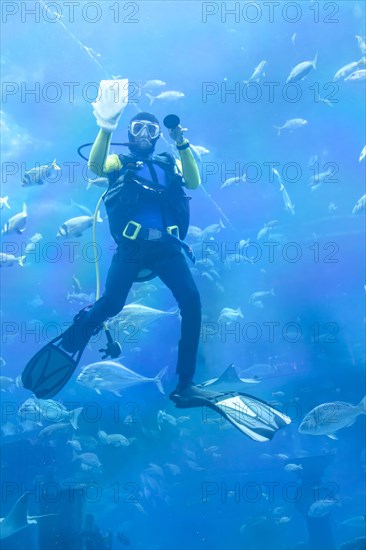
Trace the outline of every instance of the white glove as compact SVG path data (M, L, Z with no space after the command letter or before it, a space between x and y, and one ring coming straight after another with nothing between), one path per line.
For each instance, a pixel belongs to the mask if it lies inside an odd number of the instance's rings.
M101 128L108 132L112 132L116 129L122 113L128 102L128 79L123 79L119 80L103 80L100 82L98 96L95 102L92 103L94 116L96 117L97 125Z

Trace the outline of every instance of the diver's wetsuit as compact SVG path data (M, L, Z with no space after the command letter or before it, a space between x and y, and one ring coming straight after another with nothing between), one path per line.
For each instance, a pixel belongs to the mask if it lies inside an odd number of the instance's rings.
M125 304L128 293L139 272L143 269L149 269L157 275L172 292L179 305L181 316L181 338L179 344L177 370L180 385L192 381L195 369L201 322L201 306L199 293L190 271L184 254L178 243L169 241L137 239L131 240L122 236L122 231L116 236L115 231L110 231L118 244L108 274L103 295L81 318L81 324L84 336L91 329L102 325L105 320L118 314ZM88 167L100 176L108 176L110 179L123 168L123 156L108 155L109 146L111 135L101 130L93 147ZM133 220L139 222L143 227L163 229L160 211L156 208L155 199L150 197L133 215ZM181 163L185 188L194 189L200 185L199 172L190 148L188 148L180 151ZM73 351L73 346L77 347L80 340L80 331L72 333L76 326L73 326L62 342L63 347L69 351ZM168 226L177 224L172 213L168 212L165 221ZM133 158L141 163L148 161L151 156L139 157L134 154ZM109 218L111 230L114 226Z

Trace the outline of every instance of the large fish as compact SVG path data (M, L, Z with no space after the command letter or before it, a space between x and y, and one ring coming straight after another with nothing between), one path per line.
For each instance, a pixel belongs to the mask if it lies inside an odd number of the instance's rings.
M23 402L17 413L24 419L26 415L32 415L38 419L52 423L61 423L67 421L71 424L74 429L78 429L78 419L83 409L82 406L71 411L66 409L63 404L52 400L37 399L32 397Z
M338 70L334 76L334 81L336 81L342 78L344 79L346 77L358 69L365 65L366 61L366 58L362 58L358 61L349 63Z
M179 309L172 311L164 311L152 308L142 305L136 303L132 303L125 306L122 311L108 322L108 328L117 328L121 325L125 325L134 324L138 326L140 330L144 330L146 326L160 318L166 316L175 316L179 314Z
M152 95L145 93L148 98L150 102L150 106L152 105L155 100L162 100L175 101L184 97L185 97L185 94L179 91L163 91L165 92L161 92L158 96L150 96Z
M256 82L258 83L261 77L266 75L265 74L264 69L267 64L267 60L262 60L254 70L252 74L248 80L244 81L243 80L244 84L247 84L251 82Z
M230 391L244 391L248 389L247 386L249 384L256 384L261 381L251 378L243 378L239 377L233 364L232 364L217 378L210 379L198 385L201 387L213 389L214 388L221 392Z
M55 158L54 161L51 163L37 167L25 172L21 185L24 187L27 187L37 185L42 185L46 183L47 179L51 174L52 172L56 171L60 171L61 169L57 164Z
M81 237L84 231L92 227L94 219L94 215L90 216L81 216L73 218L68 220L62 225L60 227L56 236L56 238L64 238L66 239L72 237ZM98 210L97 217L97 222L102 222L103 220L100 215L100 213Z
M362 212L366 209L366 194L365 194L358 200L354 207L352 211L352 214L358 214Z
M334 402L321 404L313 409L305 416L298 429L299 433L310 435L325 435L334 438L333 434L343 428L351 426L359 415L366 414L366 395L357 406L344 402Z
M307 120L299 118L294 118L296 119L291 119L286 121L281 127L279 127L275 125L273 126L278 130L278 134L279 136L282 130L287 130L290 132L307 124Z
M132 371L121 364L113 361L102 361L91 364L83 368L77 379L78 383L88 388L93 389L99 394L103 391L108 391L120 397L123 390L136 385L153 382L163 395L164 391L161 381L168 367L164 367L155 378L148 378Z
M2 234L10 234L15 232L21 235L24 231L26 226L27 218L27 207L25 203L23 203L23 207L22 212L19 213L10 218L4 225L2 230Z
M21 266L23 267L26 257L25 255L17 257L13 255L8 254L0 253L0 267L5 266L11 266L15 263L17 263Z
M301 80L306 76L314 69L316 69L317 53L312 61L306 61L299 64L294 67L290 73L286 81L286 84L294 82Z
M29 516L27 513L27 504L26 497L31 492L27 492L18 499L5 518L0 518L0 540L4 539L22 530L32 524L36 524L38 519L50 516L58 515L56 514L48 514L37 516Z
M366 78L366 70L364 69L362 70L358 70L349 75L348 77L344 79L345 81L346 82L350 82L348 81L355 82L364 82Z

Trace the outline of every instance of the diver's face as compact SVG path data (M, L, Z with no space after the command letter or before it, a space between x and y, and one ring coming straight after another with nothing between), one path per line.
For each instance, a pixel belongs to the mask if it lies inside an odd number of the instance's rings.
M152 141L150 137L149 133L146 127L144 127L141 131L138 136L134 137L134 144L142 151L144 151L150 149L152 145Z

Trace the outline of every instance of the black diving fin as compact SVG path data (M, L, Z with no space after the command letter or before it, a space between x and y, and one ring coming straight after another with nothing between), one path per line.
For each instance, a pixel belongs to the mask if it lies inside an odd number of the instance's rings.
M287 426L291 423L291 419L264 401L241 392L234 391L232 392L224 392L213 395L210 391L210 397L192 396L192 399L180 399L178 395L171 394L171 398L176 404L178 408L201 407L205 406L210 408L222 416L245 435L254 440L260 442L265 442L272 439L277 430Z
M64 350L61 344L66 332L66 331L46 345L33 356L26 366L21 376L22 385L27 389L31 390L38 398L45 399L49 399L55 396L64 387L71 377L75 370L80 360L86 346L89 340L87 339L80 345L78 350L73 352L68 352ZM105 349L100 349L99 352L104 352L103 359L109 356L115 359L119 356L122 350L120 344L112 339L108 329L106 329L107 345Z
M67 353L60 345L64 334L61 334L36 353L27 364L21 376L21 380L24 387L30 390L35 394L37 398L49 399L56 395L67 383L76 369L87 343L74 353Z

